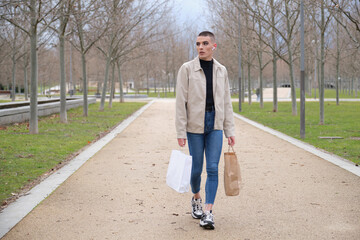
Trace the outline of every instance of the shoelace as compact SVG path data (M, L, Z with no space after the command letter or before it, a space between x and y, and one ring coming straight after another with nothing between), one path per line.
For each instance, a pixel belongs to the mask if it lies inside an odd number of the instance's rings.
M194 206L195 210L196 211L200 210L201 211L202 210L201 201L199 200L194 200L195 204Z
M213 214L209 212L210 213L205 213L205 221L213 221Z

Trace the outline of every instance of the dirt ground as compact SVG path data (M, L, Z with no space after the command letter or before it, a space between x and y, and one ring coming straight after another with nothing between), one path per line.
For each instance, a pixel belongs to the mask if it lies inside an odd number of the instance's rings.
M291 89L289 88L277 88L277 97L280 99L286 98L290 98L291 96ZM273 88L264 88L263 91L264 98L273 98Z
M127 128L86 163L6 235L3 239L199 239L355 239L360 239L360 178L291 144L258 129L236 118L236 143L235 147L240 163L243 180L243 187L238 197L225 197L223 185L223 158L220 163L219 187L214 208L214 218L216 227L214 231L204 230L199 226L199 221L191 218L190 211L191 193L180 194L169 188L165 182L167 166L172 149L178 149L174 124L175 106L174 100L158 100ZM223 150L227 150L225 137ZM207 177L205 172L202 179Z

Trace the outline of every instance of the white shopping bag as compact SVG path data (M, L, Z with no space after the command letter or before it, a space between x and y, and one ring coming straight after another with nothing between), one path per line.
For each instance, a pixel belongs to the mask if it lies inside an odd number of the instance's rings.
M184 193L189 191L192 163L192 156L190 156L178 150L172 150L172 151L168 168L166 180L167 185L176 191L180 193Z

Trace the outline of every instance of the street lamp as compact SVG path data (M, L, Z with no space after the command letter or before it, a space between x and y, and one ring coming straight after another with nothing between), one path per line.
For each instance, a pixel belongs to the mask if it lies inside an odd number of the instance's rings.
M301 20L301 44L300 42L301 50L301 58L300 63L301 61L300 73L301 77L300 86L300 103L301 107L300 116L300 136L303 140L305 137L305 59L304 34L304 2L305 1L301 0L300 18Z

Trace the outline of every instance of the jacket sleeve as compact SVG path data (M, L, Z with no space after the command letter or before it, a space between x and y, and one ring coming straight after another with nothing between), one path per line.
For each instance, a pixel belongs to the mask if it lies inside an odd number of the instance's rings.
M225 85L224 104L224 124L223 129L224 127L224 133L227 138L233 136L235 136L235 129L233 112L233 108L231 100L230 88L227 71L224 72L226 72L225 81Z
M179 138L186 139L187 137L186 133L187 125L187 110L188 88L188 71L185 65L182 65L180 69L179 70L177 77L176 92L176 117L175 122L177 134L177 138Z

